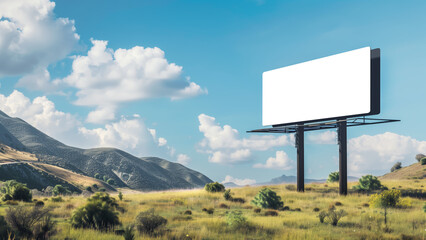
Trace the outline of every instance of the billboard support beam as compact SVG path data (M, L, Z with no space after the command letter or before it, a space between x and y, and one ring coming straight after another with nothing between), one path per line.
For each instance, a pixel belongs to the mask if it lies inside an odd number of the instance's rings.
M347 124L346 119L341 119L344 121L339 121L337 130L338 134L339 156L339 191L340 195L347 195L348 190L347 189Z
M303 124L298 126L297 125L296 140L295 138L296 142L295 144L297 149L297 191L300 192L304 192L304 128Z

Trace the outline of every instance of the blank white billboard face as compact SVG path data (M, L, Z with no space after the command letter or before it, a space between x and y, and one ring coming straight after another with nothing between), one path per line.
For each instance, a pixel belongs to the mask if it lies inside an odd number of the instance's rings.
M370 47L363 48L290 66L268 71L263 73L263 115L262 120L264 126L308 121L354 115L367 114L371 111L370 80L370 72L371 52Z

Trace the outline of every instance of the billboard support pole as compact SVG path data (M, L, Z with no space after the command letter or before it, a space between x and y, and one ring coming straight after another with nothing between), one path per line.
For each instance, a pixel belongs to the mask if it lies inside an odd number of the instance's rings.
M297 126L296 139L295 137L296 143L295 143L297 150L297 191L300 192L304 192L304 128L303 124Z
M337 128L338 133L339 155L339 191L340 195L347 195L347 119L340 119L342 120L338 122L338 130Z

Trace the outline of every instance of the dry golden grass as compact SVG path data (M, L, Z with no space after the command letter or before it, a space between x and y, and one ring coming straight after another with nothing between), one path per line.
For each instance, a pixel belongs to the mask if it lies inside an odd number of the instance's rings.
M32 161L37 161L37 159L34 154L17 150L10 147L6 145L0 143L0 163L14 162L15 160Z
M284 200L284 205L290 207L291 211L279 211L278 216L264 216L265 209L259 213L255 213L250 202L256 194L262 187L249 187L235 188L231 190L235 197L244 198L247 202L243 204L225 201L222 193L208 193L201 189L181 191L170 191L145 193L133 191L124 191L124 199L118 203L127 211L118 215L123 226L132 225L139 212L154 208L156 212L168 220L167 225L158 232L156 236L142 235L136 232L136 239L400 239L404 237L408 239L425 239L426 216L422 209L425 200L411 198L412 207L403 209L390 209L388 217L389 223L386 227L383 222L382 210L368 207L369 196L365 194L352 193L347 196L338 196L336 184L309 184L305 187L310 190L303 193L287 190L285 185L269 186ZM123 239L123 237L110 232L100 232L93 230L73 229L70 224L69 219L75 209L85 204L86 198L79 196L75 197L64 197L64 202L45 201L46 207L52 207L54 217L57 222L58 232L53 239L107 239ZM345 210L348 214L334 227L330 224L321 224L318 219L318 212L314 212L313 209L327 210L331 204L336 206L336 202L340 202L336 208ZM233 210L241 210L252 228L231 230L226 223L226 213ZM416 187L426 190L414 180L399 181L402 188L411 188ZM383 181L383 184L391 188L395 183L391 181ZM214 214L208 214L201 209L214 208ZM9 206L1 205L0 210L0 215L4 215L4 209ZM227 204L230 209L218 207L223 203ZM188 216L183 213L187 210L191 210L192 215ZM302 211L293 211L298 207ZM115 193L113 197L118 198Z

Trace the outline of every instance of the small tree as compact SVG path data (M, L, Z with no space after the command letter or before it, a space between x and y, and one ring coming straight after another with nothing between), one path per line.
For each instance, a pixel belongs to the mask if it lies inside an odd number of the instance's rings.
M99 179L101 178L99 173L95 173L94 178Z
M229 189L225 191L224 194L224 199L228 201L231 201L232 199L231 190Z
M216 182L212 182L214 183L207 183L205 186L205 190L208 192L224 192L225 190L225 186L223 184Z
M426 165L426 157L425 157L420 160L421 165Z
M422 154L417 154L415 157L415 158L419 163L421 159L426 157L426 155Z
M370 197L370 207L376 207L383 208L384 210L384 220L386 225L387 223L387 209L390 208L396 207L400 200L401 192L398 190L393 189L391 190L386 190L379 194L375 194Z
M335 206L331 207L327 213L327 217L332 225L335 226L337 226L337 224L341 218L347 215L347 213L343 210L336 210Z
M120 201L122 201L123 197L123 195L121 191L120 191L118 195Z
M359 185L354 186L353 188L358 190L367 191L371 191L375 190L386 189L386 187L382 185L381 184L380 179L379 181L377 177L370 175L365 175L367 176L362 176L359 180Z
M338 182L339 180L339 172L337 171L335 172L331 172L328 177L327 182Z
M257 206L262 208L279 209L283 207L283 202L281 201L281 197L276 194L277 193L268 188L262 188L258 193L251 202L253 204Z
M136 218L136 226L138 230L140 233L153 234L156 229L163 225L167 224L167 219L163 218L163 217L156 214L155 213L153 208L149 210L139 213L137 217Z
M103 181L106 182L108 181L106 180L110 179L108 177L104 175L103 177Z
M2 200L4 201L8 200L27 201L27 202L31 201L32 197L31 190L24 184L18 182L14 180L9 180L4 183L2 189L1 187L1 191L3 194Z
M63 185L56 185L53 189L52 191L54 196L63 195L67 195L71 194L71 191L66 187L61 186Z
M401 168L402 168L402 163L400 162L398 162L394 164L390 171L393 172Z

